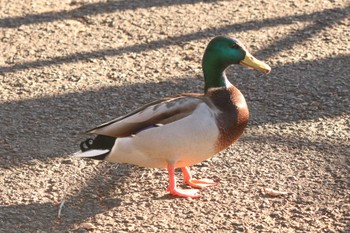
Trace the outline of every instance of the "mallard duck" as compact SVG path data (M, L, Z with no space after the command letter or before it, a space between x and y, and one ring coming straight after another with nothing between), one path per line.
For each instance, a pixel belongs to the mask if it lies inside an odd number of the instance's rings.
M164 98L150 103L126 115L122 116L98 126L85 133L98 135L93 139L89 138L80 144L80 151L73 155L77 157L85 157L119 163L127 163L150 168L166 168L169 176L169 184L166 190L173 196L196 198L200 196L198 189L219 184L210 179L193 179L188 167L206 160L234 143L241 135L247 124L249 117L249 111L244 97L238 89L230 83L225 74L225 69L232 64L238 64L250 67L268 73L272 70L268 65L252 56L238 39L231 38L224 36L218 36L211 40L205 51L202 62L205 83L204 94L181 94L176 96ZM181 189L176 186L175 169L180 167L183 174L184 182L197 189Z

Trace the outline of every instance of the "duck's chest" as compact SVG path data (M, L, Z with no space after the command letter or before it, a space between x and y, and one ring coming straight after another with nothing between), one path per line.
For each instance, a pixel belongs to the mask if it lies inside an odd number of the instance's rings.
M249 111L244 97L236 87L232 86L231 87L223 89L214 90L210 93L210 97L213 103L219 111L216 119L219 130L219 136L216 145L217 152L218 152L226 148L236 141L242 134L248 122L249 118Z

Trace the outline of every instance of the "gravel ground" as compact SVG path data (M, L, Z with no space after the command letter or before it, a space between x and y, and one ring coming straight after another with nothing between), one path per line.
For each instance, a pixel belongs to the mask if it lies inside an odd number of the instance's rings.
M344 0L236 1L162 0L132 1L62 0L10 1L0 0L0 180L0 232L350 232L350 67L350 36L349 3ZM229 79L245 94L251 113L251 121L240 141L215 157L192 168L194 176L213 178L222 185L202 191L201 199L174 198L166 194L167 174L165 170L141 168L135 166L77 159L68 156L78 149L79 142L84 138L79 133L158 98L183 92L202 92L203 84L200 62L205 46L213 36L224 34L241 39L255 56L271 65L273 71L268 77L242 67L230 67L227 73ZM264 187L288 193L274 198L263 192Z

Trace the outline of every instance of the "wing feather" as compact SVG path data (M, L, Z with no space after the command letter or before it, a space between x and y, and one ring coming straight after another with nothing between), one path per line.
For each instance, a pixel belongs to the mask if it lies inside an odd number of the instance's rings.
M200 103L207 102L200 94L185 94L177 96L164 98L160 100L152 102L126 115L117 118L111 121L107 122L88 131L85 133L103 135L115 137L126 137L153 125L160 124L168 124L183 118L191 114L197 107Z

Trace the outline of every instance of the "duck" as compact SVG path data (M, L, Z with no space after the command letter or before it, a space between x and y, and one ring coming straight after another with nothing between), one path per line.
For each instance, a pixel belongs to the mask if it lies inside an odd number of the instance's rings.
M150 168L158 168L167 169L169 181L166 191L171 195L176 197L193 198L200 198L200 189L217 185L219 183L207 178L197 179L192 177L189 167L208 159L230 146L241 136L249 121L249 110L243 94L228 79L225 72L226 68L234 64L246 66L267 74L271 71L271 67L262 61L255 58L238 39L225 36L217 36L208 43L202 59L202 68L204 79L204 93L187 93L166 97L147 104L129 113L102 124L85 132L90 135L95 135L94 139L89 137L80 144L80 150L72 155L81 158L88 158L108 161L114 163L125 163ZM177 180L175 176L175 169L181 169L184 183L192 187L188 189L177 187Z

